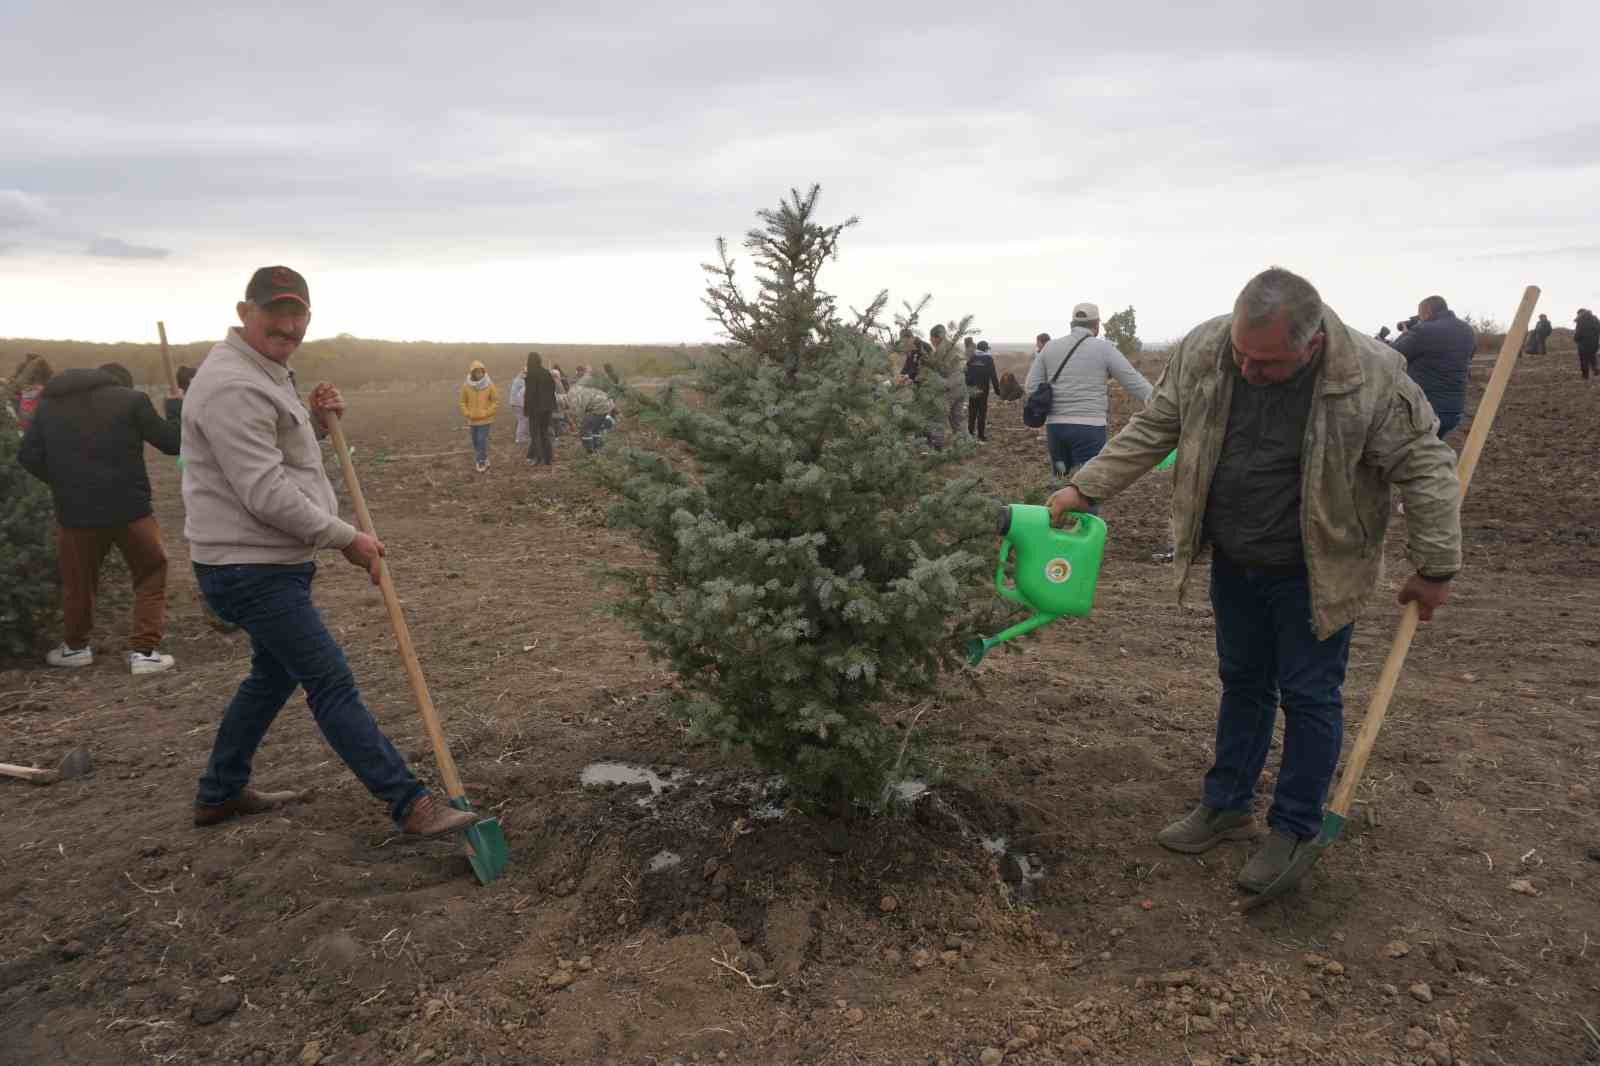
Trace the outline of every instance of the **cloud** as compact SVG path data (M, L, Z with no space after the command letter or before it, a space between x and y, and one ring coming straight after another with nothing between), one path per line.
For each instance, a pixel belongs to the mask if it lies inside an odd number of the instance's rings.
M1587 50L1600 33L1600 5L1590 0L1345 0L1218 0L1207 6L1121 0L1087 22L1071 5L973 5L967 0L815 0L802 15L761 0L691 0L656 8L615 0L480 0L463 10L432 4L352 1L301 12L293 38L274 44L269 82L242 74L261 69L260 41L237 31L244 3L101 5L93 21L48 0L0 4L0 39L34 42L0 64L0 235L15 245L7 263L51 256L62 292L71 288L72 257L154 259L179 246L187 263L232 275L256 262L289 261L354 272L407 264L417 271L612 256L619 279L673 253L693 272L719 233L736 239L790 187L822 182L826 217L862 216L845 252L884 268L861 286L969 304L992 338L1029 337L1050 322L1038 294L1070 287L1105 303L1135 303L1151 331L1175 335L1230 296L1250 267L1281 259L1320 278L1344 277L1346 317L1387 306L1386 288L1458 263L1471 268L1436 282L1499 289L1493 250L1574 246L1600 227L1600 91ZM590 339L654 327L662 311L635 307L620 280ZM59 55L74 55L74 77L59 78ZM137 40L162 40L161 51L128 47Z
M31 228L50 221L54 215L41 198L15 188L0 188L0 231Z
M156 247L132 244L115 237L101 237L90 241L85 254L96 257L104 258L142 260L162 259L170 256L170 250Z

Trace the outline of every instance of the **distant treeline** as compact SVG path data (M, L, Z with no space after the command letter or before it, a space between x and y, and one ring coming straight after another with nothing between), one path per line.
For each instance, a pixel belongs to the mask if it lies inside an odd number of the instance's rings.
M436 381L465 375L471 360L482 360L493 377L507 382L525 365L528 351L539 351L548 367L553 361L569 371L583 363L599 368L609 362L624 377L657 378L685 369L705 351L704 347L683 345L604 345L517 343L403 342L361 339L343 333L335 338L306 342L291 363L300 382L327 380L348 388L393 381ZM159 343L99 343L0 337L0 377L8 377L26 353L36 353L46 358L56 370L115 362L128 366L138 384L155 386L163 383ZM173 365L198 366L215 341L171 345Z

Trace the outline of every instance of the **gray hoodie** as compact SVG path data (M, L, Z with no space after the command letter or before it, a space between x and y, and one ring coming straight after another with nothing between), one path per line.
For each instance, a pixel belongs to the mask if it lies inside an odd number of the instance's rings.
M1025 383L1025 392L1030 395L1038 384L1049 380L1076 345L1076 351L1054 382L1052 409L1046 424L1105 425L1107 416L1107 379L1114 376L1143 406L1154 389L1110 341L1093 335L1084 327L1074 327L1068 335L1052 339L1034 358Z

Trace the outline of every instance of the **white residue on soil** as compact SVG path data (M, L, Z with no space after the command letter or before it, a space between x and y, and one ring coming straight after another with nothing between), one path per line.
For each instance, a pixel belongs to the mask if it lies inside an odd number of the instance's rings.
M658 873L678 866L682 860L682 855L664 848L651 857L646 868L648 873Z
M587 787L648 785L653 796L659 796L668 789L676 788L687 775L685 771L669 771L668 776L663 777L650 768L619 762L596 762L585 766L580 775L580 785Z
M979 842L986 852L992 855L999 856L1006 854L1008 842L1007 838L1000 836L982 837Z
M911 802L916 800L928 792L929 786L924 780L912 778L897 782L892 786L900 801Z

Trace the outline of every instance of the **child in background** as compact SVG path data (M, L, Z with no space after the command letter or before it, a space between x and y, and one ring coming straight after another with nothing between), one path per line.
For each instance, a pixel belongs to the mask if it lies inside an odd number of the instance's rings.
M483 474L488 468L488 447L490 431L498 409L499 397L497 388L489 377L483 363L475 360L471 364L468 376L461 387L459 397L460 411L470 428L474 450L476 471Z
M13 378L13 402L20 432L24 434L31 425L36 414L40 396L53 375L53 371L49 363L41 356L31 354L25 356Z
M516 421L514 440L515 444L523 444L527 442L529 422L523 408L523 402L526 385L526 369L520 369L511 387L509 404L515 413Z

